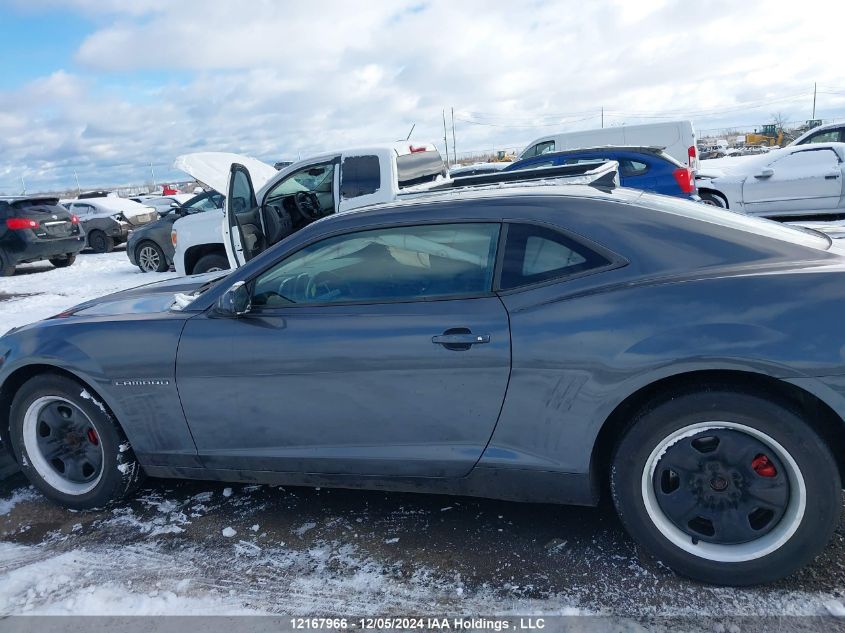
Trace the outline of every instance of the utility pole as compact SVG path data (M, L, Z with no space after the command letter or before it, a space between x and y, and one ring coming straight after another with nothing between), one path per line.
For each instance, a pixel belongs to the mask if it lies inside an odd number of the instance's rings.
M455 126L454 111L454 107L452 107L451 110L452 135L453 139L453 145L452 149L453 151L454 163L457 164L456 144L455 135Z
M20 177L22 188L22 195L25 195L26 193L26 187L23 175L20 176Z
M602 105L601 110L601 127L603 130L604 124L604 110Z
M446 156L447 168L450 167L450 161L448 143L447 129L445 115L445 109L443 109L442 112L444 135L445 152Z
M150 170L151 171L152 183L153 190L155 190L156 186L156 181L152 163L150 160L149 164Z
M82 194L81 193L81 190L77 173L77 171L75 170L73 171L77 187L78 195Z
M816 100L817 84L818 83L814 82L813 104L812 113L812 119L815 119L816 105Z

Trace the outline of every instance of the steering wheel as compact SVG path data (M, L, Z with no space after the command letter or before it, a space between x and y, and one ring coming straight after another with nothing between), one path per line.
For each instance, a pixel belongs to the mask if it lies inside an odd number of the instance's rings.
M293 198L296 208L303 217L313 220L319 219L322 215L322 209L318 198L314 192L297 192Z
M306 297L311 300L322 298L326 301L330 301L339 298L352 296L351 288L347 282L343 281L335 274L331 272L320 272L309 279L306 291Z

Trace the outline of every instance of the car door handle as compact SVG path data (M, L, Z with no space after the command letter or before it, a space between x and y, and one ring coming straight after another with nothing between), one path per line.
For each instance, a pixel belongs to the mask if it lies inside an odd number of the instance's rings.
M455 328L446 331L440 335L436 335L432 337L432 343L441 345L450 350L457 351L468 350L473 345L489 343L491 339L490 334L474 334L466 328Z
M832 180L837 179L842 175L838 172L832 172L834 173L829 173L825 175L825 179Z

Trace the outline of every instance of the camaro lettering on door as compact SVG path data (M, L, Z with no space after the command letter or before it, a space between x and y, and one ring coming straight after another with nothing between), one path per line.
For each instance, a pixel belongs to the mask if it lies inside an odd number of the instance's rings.
M114 380L113 383L116 386L166 386L170 384L170 381L166 379L127 379L123 380Z

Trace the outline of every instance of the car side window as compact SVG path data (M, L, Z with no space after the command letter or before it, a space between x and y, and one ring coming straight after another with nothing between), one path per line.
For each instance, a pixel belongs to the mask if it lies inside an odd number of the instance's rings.
M538 156L555 150L555 143L552 139L552 141L546 141L539 143L533 147L528 156Z
M828 168L837 168L840 162L839 158L835 151L825 148L823 149L810 149L792 153L771 163L772 167L780 171L797 169L813 171Z
M817 133L808 137L802 144L826 143L829 142L839 142L841 133L839 129L835 129Z
M500 282L501 289L509 289L558 278L562 278L595 268L601 267L610 263L607 259L569 238L553 228L538 225L524 224L509 224Z
M454 223L377 229L346 234L323 240L304 248L259 276L254 283L253 305L268 307L295 304L308 304L412 301L463 296L477 296L491 292L500 224L496 223Z
M377 156L350 156L343 160L341 168L341 179L340 192L342 198L348 199L375 193L381 186L380 162Z

